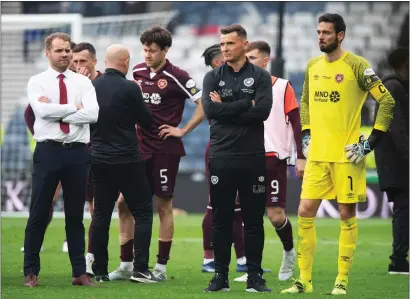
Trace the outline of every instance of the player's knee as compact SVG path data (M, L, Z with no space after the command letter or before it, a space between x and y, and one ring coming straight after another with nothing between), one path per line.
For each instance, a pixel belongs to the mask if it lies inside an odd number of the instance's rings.
M131 212L130 212L126 203L125 200L118 200L118 210L119 218L124 218L131 217Z
M280 227L284 223L286 216L283 208L277 207L269 207L267 210L267 214L272 224L276 227Z
M298 210L298 216L302 217L311 218L316 216L317 210L320 204L320 201L312 200L303 200L303 198L300 202Z
M342 220L346 220L356 216L356 204L339 204L339 211L340 219Z
M157 195L156 200L158 214L161 215L159 216L172 214L172 197L158 197Z

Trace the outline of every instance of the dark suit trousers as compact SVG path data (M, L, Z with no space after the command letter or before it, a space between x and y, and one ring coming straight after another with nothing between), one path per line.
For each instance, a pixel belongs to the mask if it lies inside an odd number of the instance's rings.
M83 217L87 182L89 167L89 152L86 144L77 144L70 147L64 147L49 141L37 143L33 156L32 192L29 216L25 232L24 253L24 275L34 274L38 275L40 271L40 260L39 253L43 241L46 228L49 211L58 182L61 180L63 191L65 218L65 227L69 253L72 269L72 276L77 277L86 273L84 253L85 251L85 232L83 222Z
M95 260L93 267L95 275L108 275L108 251L109 231L112 213L120 192L122 193L135 222L134 231L134 272L143 272L148 270L149 252L152 230L153 215L152 196L148 180L146 174L145 161L120 164L96 164L92 163L91 167L94 192L94 212L92 226L92 244Z
M393 252L390 258L393 262L397 263L401 263L407 258L409 249L409 189L388 188L386 191L389 201L393 203L392 227L393 239Z

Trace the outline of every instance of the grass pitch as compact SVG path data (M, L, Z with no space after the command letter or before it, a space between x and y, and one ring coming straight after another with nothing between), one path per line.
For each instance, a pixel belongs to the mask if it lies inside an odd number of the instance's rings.
M44 244L44 251L40 255L41 259L40 286L33 289L23 287L24 280L23 271L23 254L19 251L23 244L26 219L20 218L2 218L2 263L1 267L2 293L1 299L38 299L42 298L69 299L112 299L133 298L137 299L230 298L236 298L240 296L264 298L277 298L296 297L301 295L280 295L280 290L289 286L291 282L279 282L277 276L282 257L282 246L270 223L265 222L266 240L262 267L272 269L272 273L265 274L266 284L274 290L269 294L260 294L244 293L245 284L233 282L233 278L240 276L242 273L235 273L235 255L233 250L230 277L231 292L211 294L203 292L213 274L201 273L201 264L203 259L201 231L202 214L175 217L175 236L167 269L168 281L164 283L152 284L137 284L126 281L118 281L102 283L95 288L71 287L71 270L68 254L61 252L65 233L63 219L53 219L46 233ZM409 297L409 277L401 275L387 275L387 268L389 261L388 257L391 251L391 219L370 219L368 220L359 220L359 241L349 281L347 298L364 299L389 298L400 299ZM339 221L334 219L316 219L318 244L314 261L313 278L314 294L302 295L303 298L328 298L327 292L331 291L337 272L337 261L339 226ZM114 270L119 264L119 245L117 219L112 219L109 248L109 271ZM155 217L152 243L150 265L155 265L158 245L158 217ZM291 217L295 236L297 227L296 217ZM89 225L89 220L85 220L86 230Z

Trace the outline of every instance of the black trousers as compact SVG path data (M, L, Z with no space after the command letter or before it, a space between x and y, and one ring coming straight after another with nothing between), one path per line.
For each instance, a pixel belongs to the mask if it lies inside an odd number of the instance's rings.
M398 263L403 262L403 260L407 258L409 249L409 190L395 188L391 188L386 190L387 196L389 201L394 203L393 204L392 231L393 235L393 252L390 258L394 263Z
M135 221L134 232L134 272L143 272L148 270L149 252L152 230L153 217L152 196L148 180L146 174L145 161L122 164L92 164L91 168L94 191L94 211L92 227L92 245L94 253L95 261L93 265L93 270L96 275L108 275L108 251L109 231L112 213L120 192L123 194L128 207Z
M29 217L25 231L24 254L24 275L34 274L38 275L40 271L40 260L39 253L43 241L50 209L56 188L60 179L64 192L63 197L64 201L65 219L65 227L69 253L69 257L72 265L72 276L77 277L86 273L84 253L85 251L85 232L83 222L83 217L86 193L86 189L89 167L89 156L88 149L86 144L76 144L69 148L63 146L51 141L37 143L33 156L32 192Z
M240 202L244 226L245 252L247 260L248 273L249 277L263 273L261 266L262 256L264 244L264 233L263 218L265 209L266 189L265 183L266 173L266 167L265 156L248 159L216 159L210 158L209 165L210 200L213 214L212 235L213 245L215 260L215 272L227 275L229 270L229 265L231 260L232 228L236 195L239 191Z

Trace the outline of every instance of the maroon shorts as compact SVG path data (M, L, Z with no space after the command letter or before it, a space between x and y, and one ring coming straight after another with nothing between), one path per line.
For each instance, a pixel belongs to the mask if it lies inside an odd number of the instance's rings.
M90 166L88 177L86 193L86 201L91 202L93 201L94 196L92 180L92 173L91 168ZM88 144L88 149L91 156L91 143Z
M266 159L267 181L266 182L267 186L266 199L266 206L271 207L279 207L286 208L286 200L287 178L287 164L286 160L280 160L274 156L267 156Z
M205 154L205 163L206 177L208 177L209 171L209 152L211 143L210 140L207 144Z
M86 201L91 202L93 201L94 196L92 180L92 173L90 168L89 172L87 184L86 195Z
M146 160L146 164L147 176L151 187L152 193L159 197L172 197L174 193L175 184L180 162L180 156L175 155L161 154L155 154Z

